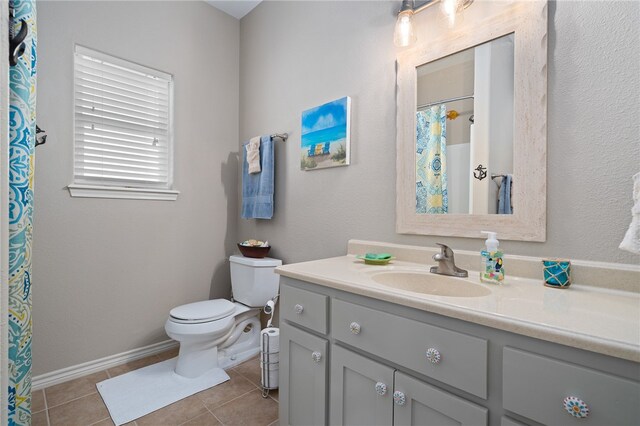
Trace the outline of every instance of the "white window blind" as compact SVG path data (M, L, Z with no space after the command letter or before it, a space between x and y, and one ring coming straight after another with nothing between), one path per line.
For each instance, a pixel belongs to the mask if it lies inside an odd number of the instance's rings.
M172 105L173 79L171 75L76 45L74 69L74 111L75 117L74 184L116 187L170 189L172 184Z

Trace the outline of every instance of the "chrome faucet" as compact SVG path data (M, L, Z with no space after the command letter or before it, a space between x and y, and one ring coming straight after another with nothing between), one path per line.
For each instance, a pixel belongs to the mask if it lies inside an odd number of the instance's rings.
M468 271L459 268L455 265L453 249L441 243L435 243L441 247L441 252L433 255L433 259L438 262L438 265L430 268L430 272L432 273L457 277L468 277Z

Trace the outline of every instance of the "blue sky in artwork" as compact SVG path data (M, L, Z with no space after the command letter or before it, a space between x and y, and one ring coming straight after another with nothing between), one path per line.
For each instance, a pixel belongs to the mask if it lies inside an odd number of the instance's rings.
M347 116L346 118L347 106L347 97L339 99L305 111L302 114L302 135L338 126L346 126Z

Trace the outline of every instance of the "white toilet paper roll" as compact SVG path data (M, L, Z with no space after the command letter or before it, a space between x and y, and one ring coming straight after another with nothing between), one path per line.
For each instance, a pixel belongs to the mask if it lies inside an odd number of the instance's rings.
M274 353L279 352L279 328L271 327L262 330L260 340L260 348L262 353L266 351L265 343L266 341L263 335L267 334L269 353Z
M278 379L279 381L279 371L277 368L276 370L272 370L268 371L268 381L265 385L264 380L264 374L263 377L263 387L266 389L274 389L278 388L279 384Z
M261 362L261 379L263 388L268 389L274 389L278 387L279 359L279 328L269 327L261 330L260 343L261 354L260 358Z

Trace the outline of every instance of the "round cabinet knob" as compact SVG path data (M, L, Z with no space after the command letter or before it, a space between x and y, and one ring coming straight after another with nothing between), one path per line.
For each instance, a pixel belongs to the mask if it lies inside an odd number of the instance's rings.
M440 363L441 359L441 355L440 353L437 349L433 348L429 348L426 352L426 357L432 364L436 364Z
M361 330L361 326L356 322L352 322L350 325L350 331L354 334L359 334Z
M312 358L314 362L318 363L320 362L322 358L322 354L320 352L316 351L312 353Z
M385 395L387 391L387 385L381 382L377 382L375 386L376 393L381 396L383 396Z
M564 398L563 403L564 408L568 413L574 417L579 418L587 418L590 412L588 405L582 400L578 398L573 396L568 397Z
M404 393L399 391L395 391L393 395L393 397L395 404L401 406L405 405L406 401L406 398Z
M298 314L301 314L303 312L304 308L302 305L298 304L297 303L294 307L294 311Z

